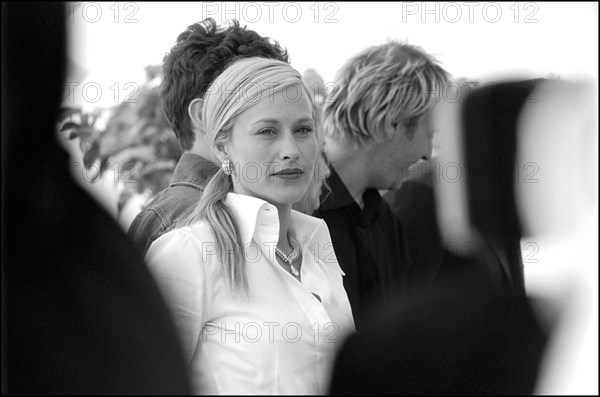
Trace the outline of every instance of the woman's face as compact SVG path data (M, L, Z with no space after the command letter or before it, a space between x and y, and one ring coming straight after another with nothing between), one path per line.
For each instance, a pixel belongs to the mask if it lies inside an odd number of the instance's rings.
M238 116L233 125L230 140L224 144L221 154L230 159L234 164L234 172L232 176L234 192L263 199L274 205L291 205L300 200L307 190L312 179L318 152L318 146L311 103L307 93L298 88L302 94L298 100L287 98L285 91L271 94L259 101L254 106Z

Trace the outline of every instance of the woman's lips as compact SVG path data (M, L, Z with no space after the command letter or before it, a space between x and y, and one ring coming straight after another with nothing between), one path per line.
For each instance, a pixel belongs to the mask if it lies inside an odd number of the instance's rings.
M281 178L288 181L296 181L300 179L304 173L302 169L296 168L288 168L272 174L270 175Z

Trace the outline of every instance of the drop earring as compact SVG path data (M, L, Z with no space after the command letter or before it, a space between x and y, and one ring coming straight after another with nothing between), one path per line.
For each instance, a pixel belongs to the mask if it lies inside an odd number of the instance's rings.
M221 167L223 171L226 175L232 175L233 171L233 165L230 159L225 159L222 163Z

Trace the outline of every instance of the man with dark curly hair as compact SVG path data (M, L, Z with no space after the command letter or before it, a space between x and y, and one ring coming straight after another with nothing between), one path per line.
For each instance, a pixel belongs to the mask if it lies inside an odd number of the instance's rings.
M239 22L235 20L227 26L219 26L211 17L203 21L192 25L179 35L175 44L163 59L163 79L160 89L164 112L180 143L183 153L176 167L169 187L157 195L136 217L129 228L128 236L140 246L145 254L152 242L173 227L183 214L200 200L206 184L218 169L212 150L201 127L201 110L203 99L209 86L233 59L249 57L260 57L276 59L289 63L288 52L276 42L244 27L240 27Z

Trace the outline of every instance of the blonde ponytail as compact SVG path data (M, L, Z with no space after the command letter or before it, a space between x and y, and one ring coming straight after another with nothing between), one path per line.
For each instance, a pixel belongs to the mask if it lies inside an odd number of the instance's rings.
M246 295L248 287L245 265L244 249L240 231L234 214L231 208L224 202L227 195L233 188L231 176L227 175L220 169L207 184L201 200L191 213L182 219L181 223L189 225L204 219L208 222L217 244L217 254L222 265L229 287L234 291Z

